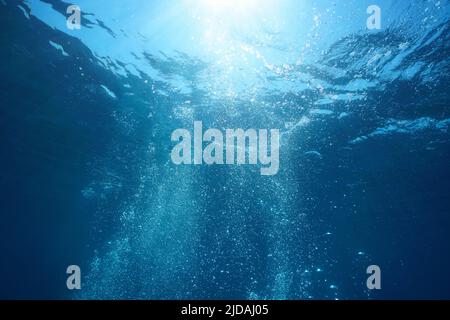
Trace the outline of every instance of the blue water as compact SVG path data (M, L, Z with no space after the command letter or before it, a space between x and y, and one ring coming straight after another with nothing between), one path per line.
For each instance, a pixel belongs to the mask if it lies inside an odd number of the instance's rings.
M326 0L182 0L76 1L82 12L81 30L69 30L66 25L68 3L57 0L0 0L0 143L1 190L0 215L0 298L105 299L360 299L450 298L450 105L450 45L449 0L406 1ZM172 132L177 128L192 128L194 120L209 128L277 128L281 130L280 169L275 176L261 176L258 168L250 166L175 166L170 159ZM82 289L74 292L66 289L67 265L79 265L82 272ZM366 286L368 265L381 266L382 290L369 290ZM367 6L374 4L381 8L381 30L367 29Z

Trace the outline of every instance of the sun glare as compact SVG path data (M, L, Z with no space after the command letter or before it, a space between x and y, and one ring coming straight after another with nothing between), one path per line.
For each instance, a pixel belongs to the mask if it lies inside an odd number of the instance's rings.
M230 11L241 12L254 9L259 1L256 0L202 0L204 4L209 10L220 11Z

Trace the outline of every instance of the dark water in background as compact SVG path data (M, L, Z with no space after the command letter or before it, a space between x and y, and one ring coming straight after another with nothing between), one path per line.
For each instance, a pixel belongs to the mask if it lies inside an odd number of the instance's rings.
M60 1L4 1L0 1L1 32L0 69L0 153L1 223L0 298L200 298L287 299L450 298L450 210L450 206L449 9L448 1L400 1L405 6L390 12L390 24L378 32L357 31L345 32L316 55L305 50L303 63L270 64L270 55L233 66L238 73L227 73L203 57L178 51L165 52L154 43L136 53L140 64L133 66L137 72L123 72L131 65L112 56L106 59L77 37L50 26L41 12L29 9L45 2L52 11L63 13L68 5ZM258 167L176 167L170 162L171 132L177 128L192 128L193 120L202 120L206 128L280 128L283 133L279 174L272 177L260 176ZM83 273L83 289L75 294L65 288L67 265L79 264ZM366 268L375 263L382 269L382 291L370 292L366 288ZM100 29L109 35L113 44L121 38L92 12L85 16L83 28ZM248 39L242 50L253 55L259 39ZM246 78L248 67L258 75L254 83ZM158 77L144 70L148 66L158 72ZM115 47L116 51L133 51L133 48ZM283 46L274 37L270 45ZM367 16L362 5L363 25Z

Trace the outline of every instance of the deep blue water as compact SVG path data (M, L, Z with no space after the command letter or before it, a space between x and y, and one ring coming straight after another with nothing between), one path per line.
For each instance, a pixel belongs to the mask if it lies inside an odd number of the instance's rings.
M83 13L80 30L69 30L66 25L68 3L57 0L0 0L0 163L1 213L0 234L0 298L5 299L345 299L450 299L450 76L450 4L448 0L409 1L379 0L297 0L267 1L183 0L77 1ZM262 176L256 166L175 166L171 160L171 133L178 128L192 128L194 120L209 128L277 128L281 131L280 170L276 176ZM67 265L79 265L82 271L82 289L74 292L66 289ZM368 290L366 268L374 264L381 267L382 290ZM381 7L381 30L367 30L367 9L372 3Z

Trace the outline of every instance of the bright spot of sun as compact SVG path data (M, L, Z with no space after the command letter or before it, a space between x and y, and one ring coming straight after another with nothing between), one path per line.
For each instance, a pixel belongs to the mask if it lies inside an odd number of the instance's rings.
M212 10L219 11L234 11L241 12L255 8L258 2L258 0L202 0L205 6Z
M213 8L223 8L230 5L233 2L230 0L203 0L205 4L205 5L209 6Z

